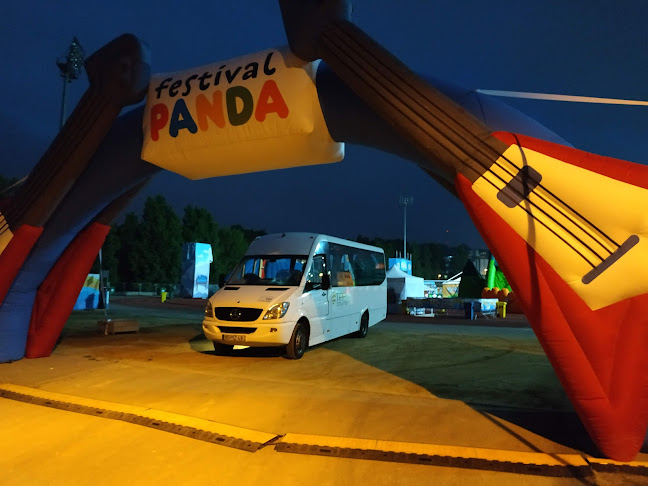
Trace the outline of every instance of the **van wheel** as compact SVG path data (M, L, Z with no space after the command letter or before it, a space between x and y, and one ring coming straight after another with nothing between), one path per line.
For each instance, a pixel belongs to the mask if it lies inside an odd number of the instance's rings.
M354 337L360 338L364 338L366 337L368 333L369 323L369 317L367 312L366 312L362 315L361 319L360 326L359 330L354 333Z
M233 345L230 345L222 343L215 341L213 341L214 348L215 352L217 355L226 356L231 355L231 354L233 350Z
M286 357L289 359L300 359L303 355L308 347L308 331L306 325L301 322L297 322L290 341L286 346Z

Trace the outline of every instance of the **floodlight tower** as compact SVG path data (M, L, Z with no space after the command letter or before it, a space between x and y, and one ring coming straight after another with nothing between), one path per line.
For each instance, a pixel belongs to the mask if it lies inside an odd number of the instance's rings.
M63 78L63 91L61 108L60 127L61 129L65 123L66 113L67 84L73 80L77 79L83 68L84 64L84 51L80 43L76 37L74 37L68 49L67 54L58 58L56 63L60 70Z
M399 207L403 207L404 221L404 235L403 254L403 258L407 259L407 255L406 248L407 238L406 236L407 232L407 228L406 217L407 207L413 206L413 196L405 195L401 195L399 199Z

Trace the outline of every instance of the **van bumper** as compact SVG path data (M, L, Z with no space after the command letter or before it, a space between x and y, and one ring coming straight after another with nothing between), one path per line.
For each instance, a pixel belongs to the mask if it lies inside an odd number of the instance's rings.
M233 326L231 321L220 321L215 319L205 318L202 323L203 331L207 339L224 344L238 345L259 347L266 346L279 346L288 344L291 338L296 322L280 320L274 321L256 321L247 323L236 323L238 326Z

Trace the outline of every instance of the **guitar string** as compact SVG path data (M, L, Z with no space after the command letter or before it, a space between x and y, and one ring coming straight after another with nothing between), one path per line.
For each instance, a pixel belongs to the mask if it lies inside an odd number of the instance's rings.
M574 237L577 237L574 233L566 228L566 226L558 222L557 217L562 216L567 220L566 224L572 223L579 229L585 231L577 222L569 218L569 215L554 204L547 200L541 192L545 187L539 186L525 195L521 189L515 190L508 188L517 195L520 199L518 207L525 209L522 203L525 201L536 208ZM499 186L491 181L487 176L491 174L496 175L491 168L482 175L483 180L488 182L498 191L503 190ZM579 241L593 254L602 261L607 257L602 256L583 241ZM610 256L615 250L610 249L600 241L595 239L595 240ZM524 211L534 217L537 221L543 223L537 214L530 211ZM516 168L518 167L505 157L501 157ZM540 205L545 202L549 207L545 209ZM552 211L556 212L557 216L555 217L548 213ZM535 201L536 197L541 201Z
M521 199L533 203L529 198L536 197L548 205L550 209L566 219L571 224L581 231L602 248L608 255L613 253L620 245L610 237L604 233L568 203L558 197L540 181L537 186L531 191L527 195L521 194ZM581 221L601 233L610 243L598 238L584 227ZM503 154L500 157L511 165L517 172L521 171L521 167ZM525 146L517 145L518 148L524 153ZM502 169L502 165L498 162L496 165ZM617 248L610 249L608 245L612 246ZM492 168L489 168L488 172L492 172ZM552 197L557 201L550 201ZM507 170L508 175L512 174Z
M522 196L521 199L535 205L539 208L539 206L532 201L530 197L536 197L549 206L551 210L564 217L568 222L573 225L601 247L605 251L610 255L621 246L619 244L578 211L559 197L543 184L540 182L534 190L525 195L517 190L518 195ZM614 248L610 249L607 243L588 231L581 223L581 221L591 227L609 241ZM514 162L503 154L499 157L507 162L519 172L524 166L520 167ZM513 178L516 177L500 163L499 159L494 164ZM518 143L517 146L524 154L525 147ZM493 173L492 166L485 171ZM547 198L555 198L555 203ZM603 259L597 252L591 251L598 256ZM563 229L567 229L564 226L560 225ZM570 230L570 235L575 236ZM551 219L554 219L544 211ZM504 182L503 178L499 178ZM571 212L566 212L565 209Z
M556 231L552 228L529 209L519 204L518 207L528 214L532 218L538 222L569 247L591 266L593 269L598 265L593 262L578 249L574 246ZM483 177L483 180L492 185L497 191L501 190L496 183L485 177ZM601 257L597 255L602 262L603 260Z
M536 207L565 231L571 235L576 241L587 248L602 261L604 258L602 257L580 238L558 221L537 205L531 201L529 202ZM575 225L577 229L584 232L586 236L592 239L596 242L600 244L599 240L597 240L595 236L591 235L587 230L583 228L576 222L571 219L570 215L561 210L545 199L546 202L559 214L565 217L571 224ZM538 217L538 215L530 211L526 211L531 217L539 222L570 247L591 265L593 265L585 256L572 245L559 235ZM491 165L487 166L474 156L467 154L463 148L451 140L448 139L448 142L452 143L465 153L464 154L469 156L487 172L494 174L498 178L506 185L506 181L496 173L490 169ZM378 94L374 86L370 86L364 79L355 72L349 63L344 61L343 56L338 56L340 57L339 61L343 63L347 69L356 75L364 83L370 88L374 88L374 91ZM484 155L489 156L483 153L485 152L480 147L476 147L468 140L463 137L445 123L440 120L438 120L458 136L468 145L472 145L474 149L478 150ZM463 161L461 161L466 167L474 171L479 175L483 174L473 167L467 164ZM341 51L341 46L335 44L335 42L328 39L334 49ZM401 115L411 120L408 116L392 103L392 106L397 110L401 112ZM504 167L503 170L513 177L513 174ZM490 150L491 148L482 141L478 139L482 145L486 145ZM500 154L492 148L492 152L499 156ZM438 119L439 118L432 113L428 113L432 116ZM602 245L605 250L611 253L609 249ZM416 113L414 114L424 119L420 114ZM568 208L575 212L575 210L567 205ZM517 166L509 161L515 168ZM380 80L374 78L380 84ZM442 147L445 149L449 151L447 147ZM390 91L388 86L386 91ZM440 110L444 115L443 110ZM499 190L497 186L494 187ZM524 194L518 194L522 196ZM387 80L388 84L389 80Z
M595 265L578 250L564 238L560 236L559 232L553 228L538 215L537 211L541 213L556 224L575 239L591 253L602 262L605 258L577 236L555 217L549 214L548 210L544 208L536 201L531 197L539 197L541 201L546 202L537 191L533 191L525 196L523 191L508 188L520 198L520 202L516 205L535 220L549 230L560 239L567 244L590 264L594 267ZM506 186L505 182L494 170L489 169L482 175L482 179L494 187L496 191L501 192ZM549 211L555 210L558 216L563 216L570 224L575 222L569 218L567 214L561 211L553 205L549 203ZM496 182L494 182L487 176L492 175L497 177L500 181L504 182L504 187L500 187ZM525 207L522 202L526 201L532 208ZM613 252L604 247L604 249L610 254ZM537 210L533 213L533 207Z
M618 248L621 246L618 242L608 235L596 225L590 221L580 213L577 213L577 216L581 218L584 222L588 224L611 243ZM561 204L566 207L571 208L569 204L562 200L559 196L554 193L548 188L540 184L540 185L549 195L555 199ZM517 134L511 133L511 135L515 138L518 147L522 150L524 150L522 144L519 139Z

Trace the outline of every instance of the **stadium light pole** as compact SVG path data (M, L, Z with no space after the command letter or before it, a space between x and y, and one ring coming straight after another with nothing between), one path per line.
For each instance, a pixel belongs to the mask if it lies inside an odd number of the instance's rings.
M64 126L66 119L67 85L78 78L84 68L85 52L75 35L69 45L67 53L57 59L56 63L60 70L61 76L63 79L63 89L61 105L60 121L59 130ZM99 257L100 293L99 304L104 310L104 316L107 321L107 309L103 271L102 252L102 247L100 247L98 257Z
M67 84L73 80L78 78L78 76L83 69L84 57L84 52L77 38L74 37L68 49L67 54L58 58L56 63L60 70L63 78L63 91L61 108L60 123L59 130L63 127L65 120L65 113L67 93ZM14 183L0 191L0 195L5 194L21 185L27 180L28 176L25 176Z
M83 69L84 64L84 51L80 43L76 37L74 37L68 49L67 54L58 58L56 63L60 70L63 81L63 89L60 120L60 128L62 128L65 122L66 116L67 85L77 78Z
M406 260L407 258L406 246L407 242L407 219L406 217L407 207L411 207L413 204L413 197L406 195L401 195L399 199L399 207L403 207L404 221L404 237L403 252L403 256Z

